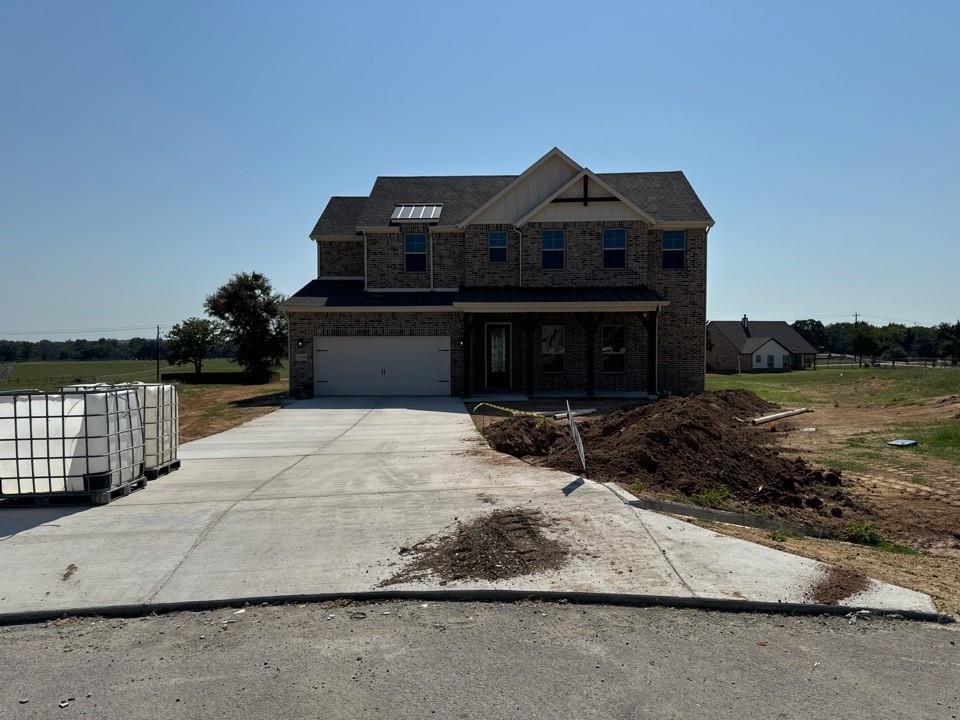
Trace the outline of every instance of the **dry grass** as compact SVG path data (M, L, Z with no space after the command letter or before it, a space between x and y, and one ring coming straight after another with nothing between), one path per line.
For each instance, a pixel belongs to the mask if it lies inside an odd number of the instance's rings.
M183 385L179 386L180 412L180 442L186 442L222 432L278 409L288 400L286 380L259 385Z

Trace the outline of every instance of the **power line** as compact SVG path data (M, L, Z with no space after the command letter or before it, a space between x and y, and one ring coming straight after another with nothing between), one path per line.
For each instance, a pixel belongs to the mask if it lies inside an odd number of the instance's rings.
M157 326L156 322L151 324L130 326L122 326L103 328L85 328L61 330L0 330L0 336L39 335L52 335L75 334L98 333L138 330L154 330ZM160 324L160 328L167 329L172 327L174 323Z

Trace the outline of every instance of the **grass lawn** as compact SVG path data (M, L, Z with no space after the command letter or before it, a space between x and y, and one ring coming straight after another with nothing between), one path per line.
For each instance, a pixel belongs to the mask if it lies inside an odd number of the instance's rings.
M784 404L834 403L884 407L917 404L934 397L960 394L960 368L848 368L811 370L777 373L712 374L706 376L707 390L745 388L772 402Z
M187 442L224 431L268 413L282 406L287 399L287 384L285 379L261 385L180 385L178 389L180 405L180 442Z
M0 380L0 391L24 388L35 388L45 390L53 389L61 385L77 382L107 382L116 383L132 381L156 381L156 361L123 360L121 361L51 361L20 363L15 364L11 374ZM240 371L240 369L232 360L223 358L208 359L204 364L204 370L214 372ZM192 366L172 366L164 362L161 366L161 371L176 370L192 370ZM286 365L280 371L282 378L287 376Z

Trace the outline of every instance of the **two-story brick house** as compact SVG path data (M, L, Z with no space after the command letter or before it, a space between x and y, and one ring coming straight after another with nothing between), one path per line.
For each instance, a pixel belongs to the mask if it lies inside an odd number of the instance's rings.
M624 396L701 391L704 383L706 240L713 221L682 172L592 173L555 148L517 176L379 177L367 197L332 197L310 236L317 246L317 277L284 303L289 318L291 391L298 395L476 395L508 393Z

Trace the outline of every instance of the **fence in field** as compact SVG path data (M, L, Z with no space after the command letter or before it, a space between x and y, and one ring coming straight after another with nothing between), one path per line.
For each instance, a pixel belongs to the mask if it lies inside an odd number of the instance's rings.
M917 357L898 359L890 359L873 356L858 356L850 354L822 353L817 355L816 367L820 369L835 368L870 367L886 367L890 368L901 367L924 367L933 368L958 367L951 359L936 358L921 358Z

